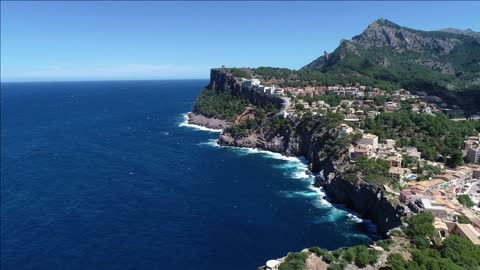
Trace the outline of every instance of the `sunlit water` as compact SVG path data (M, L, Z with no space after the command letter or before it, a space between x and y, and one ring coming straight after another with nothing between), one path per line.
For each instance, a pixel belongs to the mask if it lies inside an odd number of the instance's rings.
M203 80L188 81L140 81L106 82L32 83L1 84L1 269L254 269L266 261L309 246L320 246L328 249L369 242L374 235L371 223L363 221L343 208L333 207L324 197L322 190L312 186L313 177L305 174L306 164L300 159L260 150L217 146L218 131L193 126L185 123L185 115L193 106L196 95L208 82Z

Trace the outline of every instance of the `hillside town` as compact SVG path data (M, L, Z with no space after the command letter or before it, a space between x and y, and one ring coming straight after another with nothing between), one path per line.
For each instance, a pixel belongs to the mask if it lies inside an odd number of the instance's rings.
M373 134L363 133L355 145L350 146L351 163L361 157L385 160L390 166L387 176L397 181L401 189L396 191L386 187L390 194L397 197L400 203L405 206L407 216L426 211L433 213L436 218L435 226L438 231L440 239L444 239L448 234L453 232L462 235L476 245L480 245L480 210L478 206L480 202L480 165L476 164L478 159L454 169L448 169L443 163L426 161L421 157L421 153L414 147L395 147L395 140L388 140L384 143L379 143L378 136ZM419 173L419 167L406 167L404 161L406 159L414 159L419 166L426 165L436 167L440 173L429 176ZM480 136L474 136L465 141L465 151L478 153L478 146L480 142ZM469 207L461 203L458 198L465 195L471 198L474 205ZM343 123L339 128L342 134L348 134L356 131ZM458 223L460 217L466 218L469 224ZM417 181L420 178L424 180Z
M274 85L268 86L262 85L259 78L247 79L242 78L241 82L247 87L253 90L270 95L276 95L284 97L288 102L288 106L283 109L281 113L282 117L301 117L305 114L320 115L327 113L337 113L342 114L347 122L351 122L352 125L360 127L367 118L373 118L381 112L391 112L401 110L403 105L412 112L429 114L440 113L444 113L450 117L455 121L480 120L480 112L467 118L464 117L464 111L454 105L449 105L437 96L431 96L424 92L413 94L409 91L404 89L399 89L395 91L387 91L374 87L374 88L357 84L354 86L343 86L339 85L331 86L321 86L297 88L293 87L280 88Z
M274 85L268 86L262 85L260 79L242 79L243 85L255 91L269 95L277 95L284 99L284 105L279 115L285 118L300 118L306 115L323 115L329 113L335 113L343 115L343 123L338 126L340 136L359 136L358 140L349 146L350 163L354 164L358 159L363 158L386 161L389 166L387 177L395 182L396 189L385 184L385 188L390 197L404 207L406 217L425 211L433 213L435 217L434 225L440 241L452 233L461 235L476 245L480 245L480 164L480 134L466 138L462 152L467 163L453 169L440 162L434 162L422 158L422 153L412 146L397 147L395 140L387 139L381 142L377 135L364 132L362 128L366 119L373 119L377 115L406 109L415 113L426 114L445 113L454 121L479 121L480 117L474 115L468 119L463 116L463 111L456 106L448 107L440 97L430 96L425 93L412 94L409 90L386 91L361 85L349 86L321 86L297 88L292 87L280 88ZM462 197L469 197L474 205L466 205L458 200Z

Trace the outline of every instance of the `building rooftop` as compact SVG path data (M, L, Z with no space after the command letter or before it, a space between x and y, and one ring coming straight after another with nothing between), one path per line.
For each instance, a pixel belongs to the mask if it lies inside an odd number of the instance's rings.
M480 245L480 233L470 224L457 224L458 229L461 230L464 235L475 245Z

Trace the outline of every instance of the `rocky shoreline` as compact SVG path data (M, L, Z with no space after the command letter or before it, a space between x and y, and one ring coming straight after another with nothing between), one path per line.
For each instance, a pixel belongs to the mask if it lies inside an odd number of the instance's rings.
M212 129L223 129L229 126L230 124L228 121L220 119L212 118L207 117L203 115L191 112L192 113L188 113L188 123L191 124L197 125Z
M402 210L390 202L386 197L386 192L382 187L376 186L361 179L353 181L345 179L343 173L348 166L348 162L339 156L337 159L329 158L323 159L318 156L318 153L324 152L326 146L319 142L313 142L306 137L311 127L304 127L298 133L269 136L263 133L254 133L244 137L234 137L230 134L224 132L219 136L218 143L223 146L231 146L249 148L257 148L282 154L288 156L304 156L309 162L309 170L318 174L317 175L314 185L324 189L331 202L336 203L345 204L350 208L358 213L362 218L371 219L376 226L379 234L386 236L388 231L401 225L400 217ZM218 128L218 119L209 118L202 115L191 113L193 119L192 124L201 125L210 128ZM330 130L324 128L322 131L323 137L334 137ZM226 125L225 121L221 125ZM207 126L203 124L210 124Z

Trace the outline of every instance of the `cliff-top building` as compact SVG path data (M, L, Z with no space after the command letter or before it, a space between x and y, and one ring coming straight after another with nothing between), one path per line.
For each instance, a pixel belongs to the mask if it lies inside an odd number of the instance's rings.
M363 137L357 142L359 145L371 145L373 149L377 149L378 147L378 136L373 134L365 133L361 136Z

